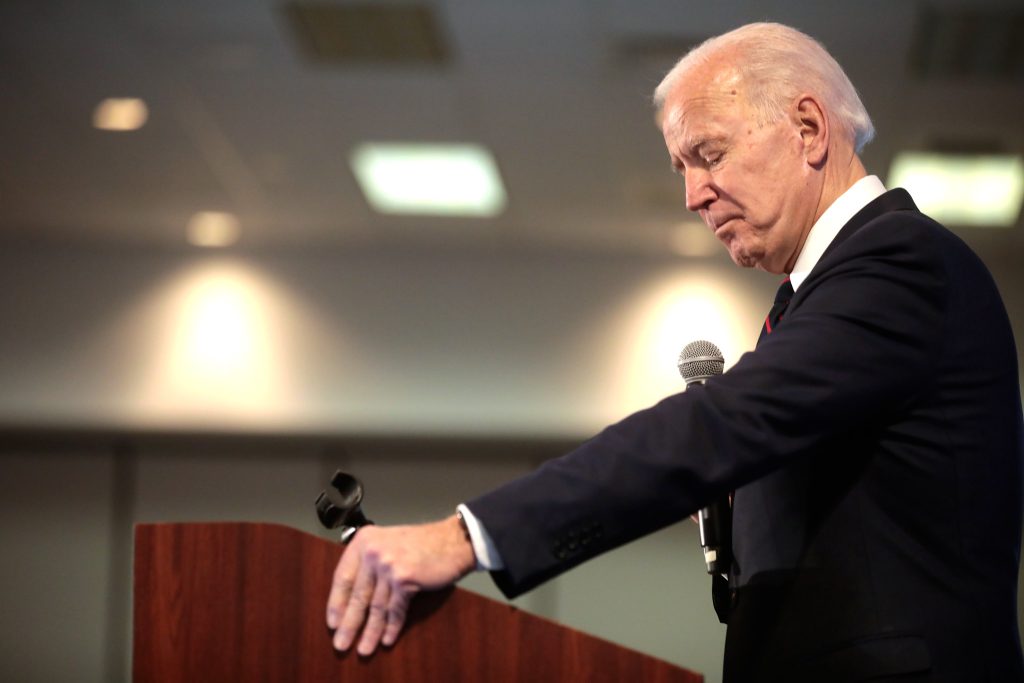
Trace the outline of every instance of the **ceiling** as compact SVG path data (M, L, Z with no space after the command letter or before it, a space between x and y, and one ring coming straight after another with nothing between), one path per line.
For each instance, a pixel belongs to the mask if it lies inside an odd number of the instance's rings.
M649 102L653 86L689 44L749 21L768 19L794 25L820 39L846 68L875 120L878 136L863 155L868 168L884 177L895 150L957 146L1024 153L1024 7L1019 0L972 2L721 0L714 2L648 0L424 0L436 30L435 60L419 63L360 60L317 61L301 48L298 32L280 0L3 0L0 4L0 120L3 156L0 166L0 244L71 245L185 249L185 223L198 210L237 212L245 231L238 249L519 248L650 255L665 253L672 230L687 218L679 179L671 174ZM364 200L346 161L351 148L365 140L479 142L493 150L506 183L510 205L500 217L486 220L396 218L374 215ZM101 99L116 96L142 97L149 105L149 122L137 132L109 133L91 128L92 110ZM981 250L1003 255L1024 249L1021 222L1012 231L963 231ZM353 2L320 3L350 8Z

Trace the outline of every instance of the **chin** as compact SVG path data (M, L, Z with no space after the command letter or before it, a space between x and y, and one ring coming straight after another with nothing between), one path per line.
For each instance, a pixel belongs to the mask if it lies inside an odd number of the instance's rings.
M750 253L739 250L730 249L729 252L731 258L736 265L745 268L754 268L760 266L760 259Z

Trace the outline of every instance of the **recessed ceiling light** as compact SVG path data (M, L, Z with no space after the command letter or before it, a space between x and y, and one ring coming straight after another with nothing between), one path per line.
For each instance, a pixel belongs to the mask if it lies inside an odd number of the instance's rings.
M205 211L194 214L190 219L187 226L188 241L193 245L203 247L225 247L235 243L239 239L241 232L240 222L236 216L230 213L213 211Z
M93 124L97 129L112 131L132 131L141 128L146 122L148 118L148 108L143 100L136 98L108 98L100 102L96 107L93 114Z
M1017 223L1024 198L1024 161L1019 155L979 155L902 152L894 159L889 176L889 187L903 187L910 193L921 211L938 221L951 225L989 227L1010 227Z
M506 203L506 194L495 162L490 152L481 146L469 144L373 143L365 143L356 147L351 154L350 163L363 192L373 209L381 213L398 214L492 217L502 212Z

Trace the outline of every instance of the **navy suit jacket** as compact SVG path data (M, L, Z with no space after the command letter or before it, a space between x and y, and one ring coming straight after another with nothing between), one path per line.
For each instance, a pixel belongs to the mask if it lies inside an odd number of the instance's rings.
M492 536L506 566L493 578L507 596L516 596L598 554L679 520L734 490L734 607L727 630L724 676L727 682L876 680L910 673L923 682L1024 681L1016 615L1016 593L1022 513L1022 420L1015 344L1004 307L988 270L961 240L917 211L907 192L895 189L868 204L842 230L799 289L776 330L725 374L612 425L571 453L467 504Z

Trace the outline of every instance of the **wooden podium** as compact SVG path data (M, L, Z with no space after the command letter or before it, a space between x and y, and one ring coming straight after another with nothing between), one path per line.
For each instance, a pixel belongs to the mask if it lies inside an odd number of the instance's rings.
M421 594L413 602L406 626L396 645L367 658L334 652L323 616L332 573L343 547L281 525L250 523L215 523L211 524L141 524L135 530L134 575L133 678L134 682L229 682L386 681L390 682L525 681L532 683L580 681L698 683L702 676L460 589Z

